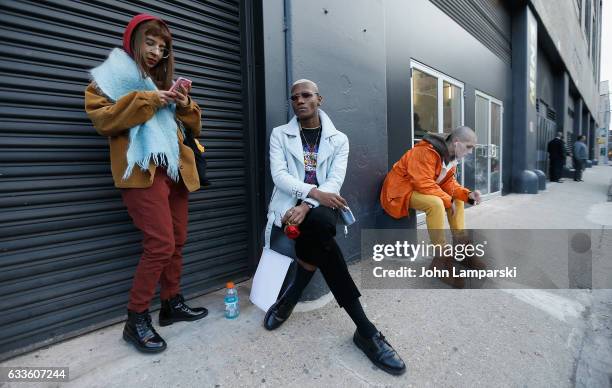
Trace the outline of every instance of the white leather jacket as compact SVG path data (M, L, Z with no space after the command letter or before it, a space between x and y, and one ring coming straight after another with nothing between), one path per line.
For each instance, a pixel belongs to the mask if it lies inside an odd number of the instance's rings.
M281 227L281 219L288 210L295 205L299 199L305 200L310 190L316 186L304 182L305 170L303 148L297 119L295 115L289 123L273 129L270 139L270 165L272 178L275 185L272 194L268 210L268 220L266 228L266 246L269 246L269 237L273 224ZM322 131L318 151L316 172L317 180L319 184L318 189L322 191L339 194L346 174L349 151L349 141L345 134L337 130L332 122L325 112L319 109L319 116L322 126ZM318 207L318 201L308 197L308 201Z

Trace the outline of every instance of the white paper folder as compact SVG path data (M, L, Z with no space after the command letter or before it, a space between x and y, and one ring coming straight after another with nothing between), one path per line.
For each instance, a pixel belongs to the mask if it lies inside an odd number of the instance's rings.
M275 303L283 283L289 267L293 259L278 253L271 249L264 247L256 272L253 279L250 297L251 302L265 312Z

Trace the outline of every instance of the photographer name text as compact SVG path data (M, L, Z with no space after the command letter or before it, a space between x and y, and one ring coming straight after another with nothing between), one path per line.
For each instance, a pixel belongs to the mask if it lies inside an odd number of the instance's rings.
M517 274L517 267L506 267L502 269L462 269L454 267L450 270L434 268L430 269L423 267L418 272L416 268L402 267L395 269L385 269L382 267L375 267L373 270L374 277L379 278L434 278L445 277L468 278L475 278L479 279L488 278L516 278Z

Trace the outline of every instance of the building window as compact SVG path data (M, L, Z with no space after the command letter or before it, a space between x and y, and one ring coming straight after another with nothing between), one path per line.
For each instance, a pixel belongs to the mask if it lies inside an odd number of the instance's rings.
M586 0L585 15L585 29L587 45L587 50L589 57L591 54L590 50L591 48L591 37L592 39L591 33L592 25L591 20L592 22L591 7L591 0Z
M411 62L412 70L412 93L413 139L415 143L421 139L426 132L447 133L454 128L463 124L464 117L463 106L463 96L464 84L446 75L417 62Z
M462 88L461 88L444 80L443 85L443 131L447 133L451 131L452 129L462 125Z
M413 69L413 140L420 140L426 132L438 132L438 79L435 77L417 69Z
M464 119L464 84L446 75L416 61L411 61L412 79L412 134L413 144L421 140L426 132L443 133L448 133L455 127L463 125ZM457 180L462 183L462 168L458 165L457 174Z
M591 54L594 71L597 67L597 53L596 48L597 50L598 32L598 26L596 16L596 9L594 9L592 15L592 32L591 37L592 35Z

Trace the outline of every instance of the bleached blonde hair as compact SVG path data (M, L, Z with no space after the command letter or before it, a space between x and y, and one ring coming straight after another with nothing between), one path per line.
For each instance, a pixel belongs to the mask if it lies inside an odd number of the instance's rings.
M296 85L306 83L311 84L314 88L317 94L319 91L317 84L315 82L308 79L299 79L296 81L292 83L291 89L293 89Z

